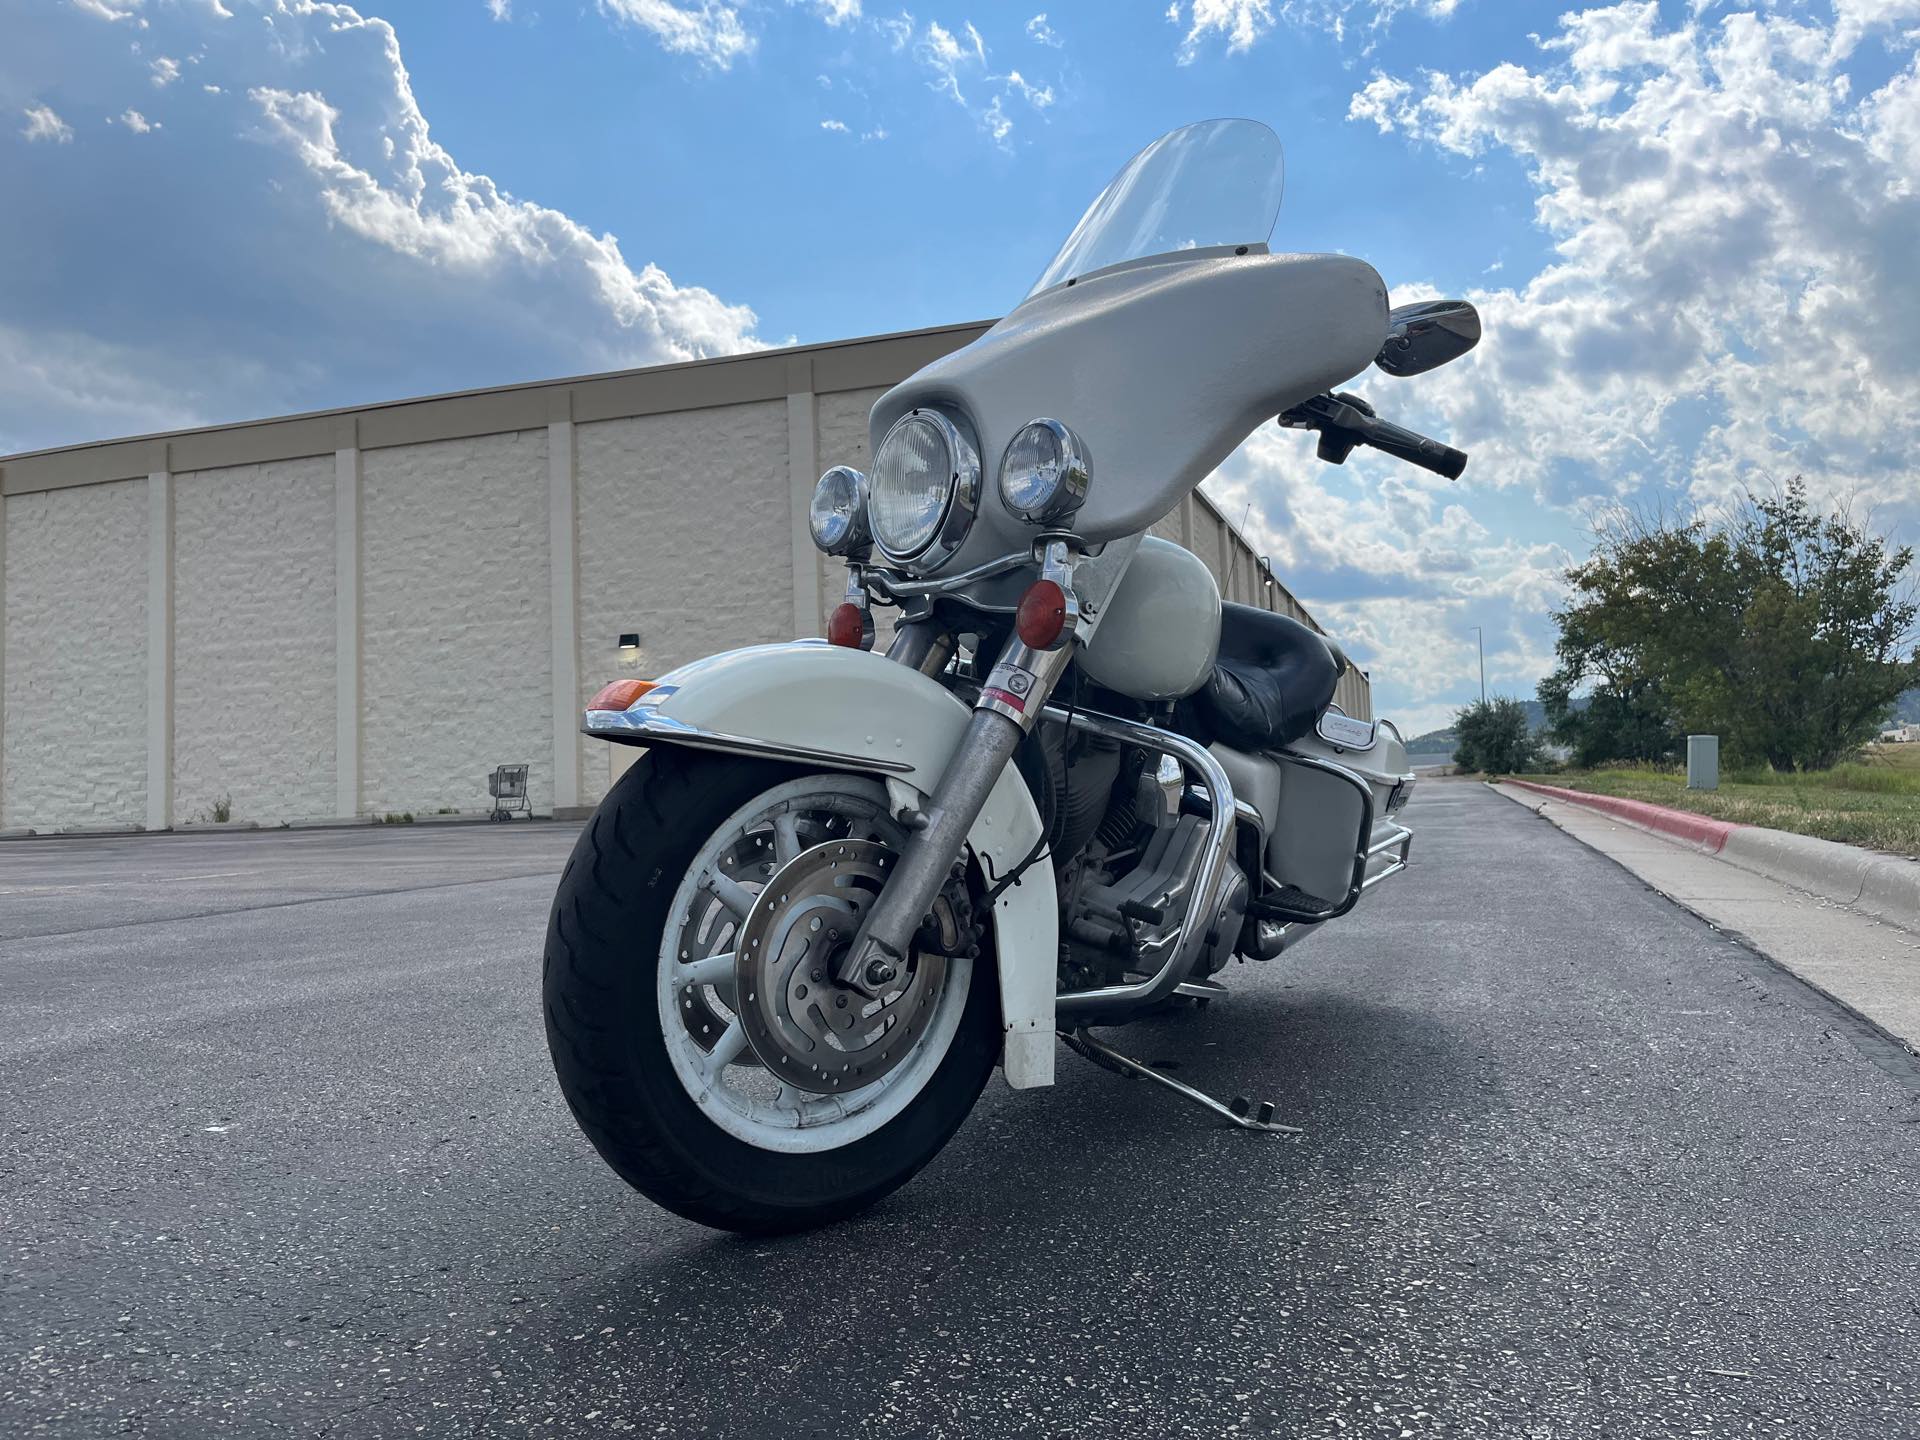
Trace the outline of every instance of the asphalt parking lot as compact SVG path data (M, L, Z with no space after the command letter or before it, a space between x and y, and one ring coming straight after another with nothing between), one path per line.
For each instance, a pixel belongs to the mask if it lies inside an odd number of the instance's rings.
M548 1072L535 989L545 908L573 834L562 825L0 842L0 1434L967 1436L1885 1436L1920 1432L1920 1066L1893 1046L1524 809L1466 783L1427 781L1413 803L1416 867L1281 963L1230 970L1231 999L1112 1037L1147 1058L1184 1053L1191 1082L1268 1099L1309 1133L1299 1142L1217 1129L1171 1098L1062 1054L1058 1087L1017 1096L995 1081L953 1146L910 1187L853 1224L793 1240L745 1243L676 1220L623 1187L577 1134Z

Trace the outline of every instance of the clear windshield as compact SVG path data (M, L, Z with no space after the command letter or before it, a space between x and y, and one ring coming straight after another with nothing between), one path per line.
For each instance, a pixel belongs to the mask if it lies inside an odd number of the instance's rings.
M1281 144L1269 127L1249 119L1228 119L1203 122L1172 131L1146 147L1128 163L1089 208L1028 295L1109 266L1150 256L1206 247L1265 243L1272 231L1281 201L1284 169Z

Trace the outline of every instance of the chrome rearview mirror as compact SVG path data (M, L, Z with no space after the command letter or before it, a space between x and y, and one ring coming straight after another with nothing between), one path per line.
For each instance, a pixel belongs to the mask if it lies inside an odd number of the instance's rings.
M1448 300L1415 303L1391 309L1389 335L1376 360L1378 367L1390 375L1403 378L1431 371L1462 356L1476 346L1481 336L1481 323L1475 307L1466 301Z

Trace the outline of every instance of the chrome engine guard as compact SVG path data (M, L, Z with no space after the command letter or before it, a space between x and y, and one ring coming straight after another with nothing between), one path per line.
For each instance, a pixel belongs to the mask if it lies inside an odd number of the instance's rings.
M1169 755L1199 779L1208 792L1212 811L1188 907L1178 926L1179 939L1158 971L1147 979L1058 995L1055 1006L1061 1030L1109 1022L1170 997L1198 960L1210 920L1220 900L1237 821L1236 806L1229 777L1207 749L1184 736L1117 717L1049 705L1043 713L1046 721L1137 746L1155 753Z

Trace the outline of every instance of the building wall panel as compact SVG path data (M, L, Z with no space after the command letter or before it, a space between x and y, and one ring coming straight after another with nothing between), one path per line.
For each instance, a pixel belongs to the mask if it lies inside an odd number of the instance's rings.
M579 620L578 642L581 706L611 678L655 675L719 650L792 639L793 565L786 401L782 400L579 424L575 428ZM581 802L595 804L608 788L611 762L604 742L585 742L580 749ZM617 636L628 631L640 635L640 655L629 662L618 655Z
M375 814L485 808L487 774L498 764L528 763L534 808L550 809L553 797L546 433L545 429L371 450L362 455L361 538L362 812Z
M497 763L529 762L537 804L552 803L556 740L552 708L553 584L548 568L548 420L574 420L577 576L574 642L581 703L611 676L654 673L720 648L789 638L803 615L812 634L844 593L845 565L812 555L794 529L806 475L835 462L871 468L866 415L889 383L974 336L974 326L184 432L0 459L6 565L0 623L0 826L137 825L147 818L148 650L155 634L172 654L174 818L193 818L230 793L238 817L262 821L335 816L335 637L343 619L334 586L333 451L360 449L360 812L483 808L486 773ZM1281 584L1263 588L1253 556L1196 502L1191 543L1218 577L1233 569L1233 597L1306 617ZM173 471L173 631L148 631L148 473ZM589 803L607 788L608 746L559 738ZM1342 704L1366 714L1369 688L1359 675L1342 683ZM631 629L643 637L638 661L622 665L615 637ZM787 443L812 435L814 453L790 458ZM1178 513L1153 528L1178 541ZM896 612L880 609L882 645Z
M216 800L230 796L233 819L270 824L329 815L334 807L335 705L334 461L330 456L191 472L174 476L175 541L174 820L210 819Z
M0 825L48 830L77 826L144 824L146 795L147 595L147 481L141 479L11 496L5 501L5 580L4 761L0 765Z

